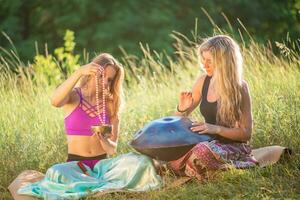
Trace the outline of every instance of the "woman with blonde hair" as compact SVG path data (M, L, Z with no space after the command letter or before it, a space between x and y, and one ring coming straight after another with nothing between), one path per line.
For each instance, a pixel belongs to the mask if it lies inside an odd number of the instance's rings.
M194 122L191 128L192 131L199 134L207 134L214 135L216 139L210 142L202 142L198 144L180 159L170 162L169 165L176 173L202 179L215 170L228 168L233 166L237 168L245 168L257 165L257 161L251 155L251 149L247 143L250 140L252 131L252 123L251 100L247 83L242 78L242 56L238 45L231 37L224 35L218 35L207 39L201 44L198 50L206 74L199 76L195 83L191 92L181 92L176 114L180 116L188 116L195 108L200 107L200 111L206 121L200 121Z
M54 91L51 101L52 105L56 107L63 107L65 112L65 131L67 136L68 146L68 161L80 161L92 168L99 160L106 158L107 154L112 156L116 151L117 141L119 129L119 117L120 107L122 103L122 84L124 76L124 72L123 68L114 57L107 53L103 53L94 58L92 62L81 67L76 71ZM106 138L99 134L94 134L91 129L92 125L104 124L112 124L112 130L110 136ZM102 102L104 99L107 103L106 109L102 107ZM102 80L102 72L104 75L104 80ZM100 121L102 119L105 121Z
M112 155L116 153L117 143L119 133L120 109L122 102L122 83L124 75L124 71L121 65L110 54L104 53L98 56L90 63L81 67L75 72L55 90L51 102L54 107L63 107L65 111L65 130L67 135L68 147L68 157L67 162L54 165L47 170L44 178L40 181L28 184L22 184L18 191L18 195L28 195L48 199L79 199L88 195L114 190L144 191L161 187L161 178L157 175L151 159L146 156L135 153L128 153L115 157L106 159L108 155ZM100 127L111 126L111 130L107 135L96 129L93 132L93 127Z

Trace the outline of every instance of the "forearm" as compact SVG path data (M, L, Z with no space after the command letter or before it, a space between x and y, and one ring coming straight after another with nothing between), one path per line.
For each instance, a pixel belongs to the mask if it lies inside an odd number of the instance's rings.
M74 73L65 81L55 90L52 97L51 102L52 105L57 107L61 107L66 99L69 95L72 90L80 78L81 76L79 71L77 71Z
M118 137L119 129L119 118L115 117L111 119L112 128L112 132L111 132L110 136L111 137L105 138L100 139L101 145L102 143L103 149L108 153L106 154L111 155L116 154L117 146Z
M250 131L245 129L246 128L229 128L221 126L218 126L217 129L217 134L225 138L226 138L237 141L245 142L249 141L251 137L251 133Z
M111 155L116 154L117 144L118 143L111 140L112 139L106 138L108 139L100 140L100 142L105 152L109 155Z
M187 117L192 113L194 109L198 106L199 102L197 101L198 102L193 102L191 106L187 109L185 110L181 110L180 106L178 105L176 108L176 112L173 114L176 116L180 116Z
M175 116L179 116L186 117L188 116L188 113L186 112L180 112L176 111L174 114Z

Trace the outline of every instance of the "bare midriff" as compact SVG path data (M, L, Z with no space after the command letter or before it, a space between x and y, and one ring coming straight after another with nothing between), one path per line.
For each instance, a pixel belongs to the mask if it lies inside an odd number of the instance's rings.
M106 153L102 147L102 146L97 136L96 135L88 136L69 135L67 136L68 144L68 153L82 156L87 157L92 157L104 154Z

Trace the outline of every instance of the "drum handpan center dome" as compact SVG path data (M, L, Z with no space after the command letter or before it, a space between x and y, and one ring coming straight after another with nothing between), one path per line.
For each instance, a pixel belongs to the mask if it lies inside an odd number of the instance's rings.
M192 121L188 118L176 116L169 116L152 121L144 126L144 127L135 133L134 139L130 143L131 146L138 151L149 156L160 160L164 160L168 161L177 159L182 156L190 149L195 145L200 142L206 141L210 141L214 138L210 135L198 134L193 132L189 129L192 127Z

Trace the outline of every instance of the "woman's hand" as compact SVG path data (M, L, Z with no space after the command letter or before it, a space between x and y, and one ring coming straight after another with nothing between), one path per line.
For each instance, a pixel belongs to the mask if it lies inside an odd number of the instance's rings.
M93 63L89 63L85 65L84 65L77 70L77 72L81 75L79 76L91 75L95 76L99 73L101 74L104 70L104 68L100 65L96 64L98 63L91 62Z
M101 141L103 142L107 142L107 138L103 136L100 132L97 132L93 134L96 134L97 138Z
M178 110L179 112L182 111L182 112L186 111L192 106L193 102L192 92L181 92L179 100Z
M117 146L116 142L112 141L111 136L110 138L111 134L107 134L103 136L100 132L94 132L94 133L98 139L101 145L104 150L108 155L112 155L116 153L116 146Z
M194 132L196 132L200 134L206 133L204 134L219 134L221 130L221 127L220 126L207 123L203 122L194 122L193 121L192 126L190 129Z

